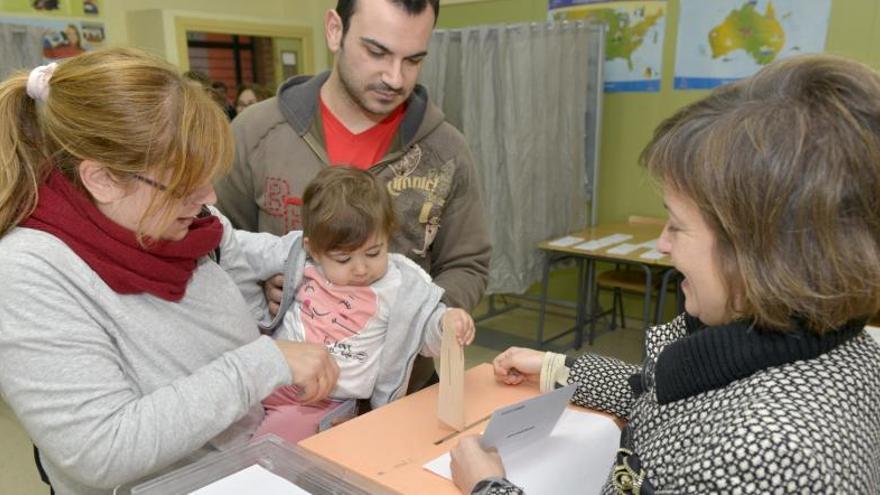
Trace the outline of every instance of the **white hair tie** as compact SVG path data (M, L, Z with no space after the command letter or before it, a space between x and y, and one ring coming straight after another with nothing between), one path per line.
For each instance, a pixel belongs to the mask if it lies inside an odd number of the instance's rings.
M58 64L54 62L49 64L40 66L33 69L30 73L27 82L27 94L34 100L42 102L46 101L49 94L49 82Z

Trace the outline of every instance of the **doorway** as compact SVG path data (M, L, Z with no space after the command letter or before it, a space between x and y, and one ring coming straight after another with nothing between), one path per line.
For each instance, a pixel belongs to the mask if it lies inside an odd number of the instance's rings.
M313 73L313 40L311 27L285 26L206 19L177 17L175 23L180 68L184 71L193 70L204 72L213 80L222 81L234 94L234 89L246 84L260 84L274 91L284 80L294 75Z

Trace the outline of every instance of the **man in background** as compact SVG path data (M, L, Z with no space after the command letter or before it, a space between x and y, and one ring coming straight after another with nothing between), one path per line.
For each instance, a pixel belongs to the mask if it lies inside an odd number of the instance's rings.
M479 301L487 284L490 247L478 180L471 153L461 133L448 123L440 110L428 100L426 89L416 83L439 11L439 0L339 0L336 8L325 15L325 34L328 47L336 56L332 70L316 76L297 76L284 83L275 97L259 103L233 122L237 151L232 173L217 184L218 206L238 228L282 234L301 227L299 214L303 189L322 167L348 165L366 169L384 181L394 201L400 227L391 244L391 250L404 254L424 268L445 291L444 303L471 311ZM429 359L415 365L409 390L421 388L434 370ZM267 298L279 301L279 276L267 282Z

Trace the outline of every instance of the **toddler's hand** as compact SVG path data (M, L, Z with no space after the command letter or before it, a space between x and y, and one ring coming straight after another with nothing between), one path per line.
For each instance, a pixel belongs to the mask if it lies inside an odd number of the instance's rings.
M471 344L474 338L475 332L475 325L471 316L465 311L459 308L449 308L443 316L441 324L444 332L452 330L456 331L456 336L459 343L464 346Z

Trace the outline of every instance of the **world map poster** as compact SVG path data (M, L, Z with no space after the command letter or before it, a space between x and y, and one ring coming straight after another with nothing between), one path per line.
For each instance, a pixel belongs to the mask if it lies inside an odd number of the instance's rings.
M805 53L816 53L824 51L832 0L680 0L674 84L675 89L708 89L749 76L765 65L775 60Z
M624 1L594 0L549 0L549 16L551 20L591 20L606 24L604 78L604 92L656 92L660 90L666 11L666 2L658 0Z

